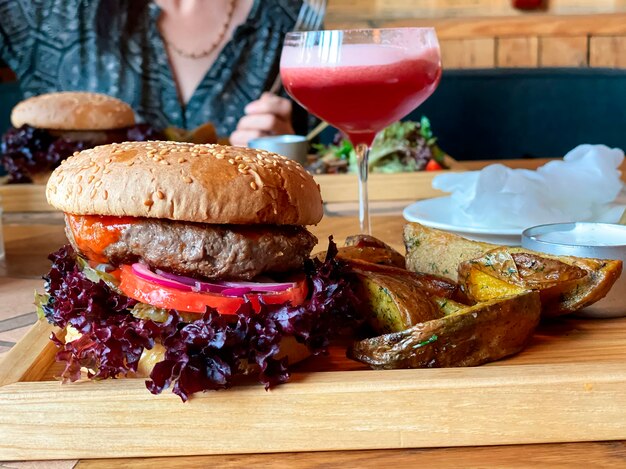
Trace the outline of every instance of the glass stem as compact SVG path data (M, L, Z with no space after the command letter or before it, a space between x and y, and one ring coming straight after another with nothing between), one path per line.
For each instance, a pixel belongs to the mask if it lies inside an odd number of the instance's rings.
M371 231L369 211L369 205L367 185L368 179L368 158L370 149L368 145L361 143L356 146L355 150L357 158L358 175L359 181L358 185L359 189L359 215L360 229L362 233L370 235Z

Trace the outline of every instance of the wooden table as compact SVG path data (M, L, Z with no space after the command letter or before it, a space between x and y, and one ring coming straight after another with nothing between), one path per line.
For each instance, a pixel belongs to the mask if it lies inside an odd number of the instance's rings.
M127 467L150 467L159 466L187 468L194 467L317 467L323 466L370 467L416 466L434 465L438 467L467 467L480 466L521 467L554 466L567 467L575 464L579 466L626 467L626 442L622 441L605 442L573 443L485 447L322 452L318 453L296 453L156 458L89 460L78 461L75 467L92 468L120 466ZM40 220L37 224L5 225L4 230L7 258L0 272L0 291L3 305L0 311L17 316L33 312L30 300L33 288L42 283L38 279L47 269L46 255L64 242L63 228L58 217L53 217L44 224ZM313 231L321 241L332 233L340 243L347 235L359 231L356 217L326 217ZM401 248L401 228L404 223L400 216L374 216L372 220L374 234L397 248ZM58 467L74 467L75 461L58 462ZM12 463L9 467L20 467L20 463ZM46 462L40 467L48 467Z
M540 467L547 466L568 467L573 466L626 467L626 442L622 441L598 442L421 449L349 451L268 454L121 459L65 461L39 463L33 467L55 467L105 468L116 466L143 468L158 466L187 468L194 467L313 467L327 466L364 467L422 466L433 465L437 467ZM48 269L47 254L65 242L62 220L58 214L11 215L3 227L7 256L0 266L0 361L5 351L24 334L35 320L32 304L32 290L41 287L41 275ZM348 235L358 232L358 222L355 216L328 216L312 231L322 243L331 233L339 243ZM398 214L372 216L373 234L402 251L401 229L404 222ZM513 167L535 168L546 160L510 160L505 163ZM460 163L463 169L478 169L493 161ZM395 212L399 206L384 206L380 213ZM31 467L21 463L11 463L9 467Z

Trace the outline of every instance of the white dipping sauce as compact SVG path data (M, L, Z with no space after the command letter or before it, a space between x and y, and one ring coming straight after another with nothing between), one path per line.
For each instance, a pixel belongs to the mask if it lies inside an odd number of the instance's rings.
M575 224L573 229L568 231L553 231L532 236L535 240L552 243L564 244L582 246L615 246L626 245L626 230L624 226L618 225L613 226L605 224L599 226L592 224Z

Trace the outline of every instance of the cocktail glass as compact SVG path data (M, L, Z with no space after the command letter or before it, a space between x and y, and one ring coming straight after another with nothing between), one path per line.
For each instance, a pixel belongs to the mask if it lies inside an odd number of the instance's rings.
M367 190L368 168L368 153L376 133L407 115L421 104L433 93L441 78L441 61L438 41L433 28L394 28L390 29L339 30L292 32L286 36L280 64L281 79L287 92L312 114L326 121L346 134L354 146L357 156L359 183L359 218L362 232L370 234L370 225Z

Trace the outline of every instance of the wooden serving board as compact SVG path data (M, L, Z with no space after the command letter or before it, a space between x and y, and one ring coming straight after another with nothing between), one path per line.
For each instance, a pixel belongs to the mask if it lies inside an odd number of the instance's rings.
M297 367L289 383L266 392L260 384L247 384L225 391L198 394L185 404L168 391L155 397L146 390L143 379L124 379L63 384L53 378L60 370L54 361L55 347L48 340L52 328L44 322L37 323L0 363L0 460L159 456L364 449L491 445L626 439L626 318L609 320L560 319L543 324L528 348L513 358L475 368L373 371L345 358L342 347L334 347L328 356L312 358Z

